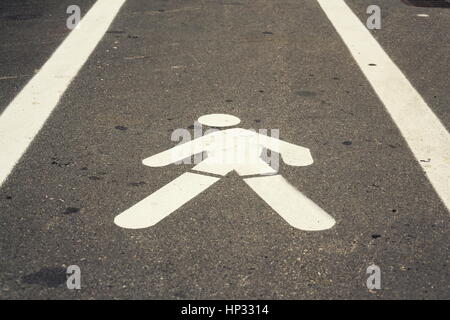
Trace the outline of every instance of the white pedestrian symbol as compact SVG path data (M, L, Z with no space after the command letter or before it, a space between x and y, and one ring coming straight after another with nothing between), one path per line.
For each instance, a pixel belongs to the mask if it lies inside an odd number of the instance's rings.
M329 229L335 224L335 220L317 205L289 183L261 158L261 154L264 148L279 153L286 164L293 166L307 166L313 163L309 149L252 131L240 128L218 130L143 160L143 164L152 167L159 167L168 165L182 160L193 155L206 152L207 158L192 168L197 173L191 172L185 173L122 213L115 217L114 222L119 226L124 228L137 229L153 226L219 180L223 176L234 170L241 176L248 186L256 192L266 203L292 226L301 230L315 231ZM213 114L204 116L197 119L201 124L216 128L233 126L241 122L239 118L224 114ZM216 175L212 176L203 174L199 172Z

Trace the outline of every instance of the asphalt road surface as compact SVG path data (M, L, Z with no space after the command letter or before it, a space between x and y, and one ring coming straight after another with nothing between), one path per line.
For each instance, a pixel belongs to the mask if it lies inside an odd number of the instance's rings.
M450 299L449 248L449 211L444 199L450 193L449 158L437 167L440 194L424 172L424 165L436 159L417 159L412 146L421 141L428 118L408 124L419 137L408 137L402 130L402 117L393 120L382 97L365 73L379 66L373 62L368 70L356 63L366 54L352 52L318 0L291 1L261 0L174 0L164 1L126 0L72 82L60 93L62 97L0 187L0 299L80 299L103 298L168 299ZM174 129L185 128L192 132L194 123L201 115L224 112L241 118L240 128L279 129L281 139L310 149L314 164L298 168L281 162L279 173L337 221L333 228L321 231L304 231L291 227L233 171L157 224L145 229L124 229L113 223L116 216L191 169L193 165L172 165L156 168L142 165L142 160L178 144L170 139ZM428 111L440 120L430 127L430 136L441 128L447 135L450 128L450 9L441 1L432 6L421 6L417 1L371 0L345 0L348 6L365 27L368 5L381 7L382 27L378 30L370 30L366 37L368 47L376 41L424 101ZM38 76L55 51L71 33L66 24L68 5L79 4L83 18L96 1L4 0L0 4L0 120L31 78ZM66 285L66 268L72 264L81 268L81 290L69 290ZM83 40L61 57L65 64L76 65L76 58L94 36L88 32ZM367 267L375 264L381 268L381 289L367 289ZM13 120L32 127L38 118L17 116ZM3 132L0 145L21 145ZM386 88L397 88L401 98L402 88L394 76ZM50 93L55 85L42 81ZM402 110L405 117L414 111ZM5 158L10 153L0 148Z

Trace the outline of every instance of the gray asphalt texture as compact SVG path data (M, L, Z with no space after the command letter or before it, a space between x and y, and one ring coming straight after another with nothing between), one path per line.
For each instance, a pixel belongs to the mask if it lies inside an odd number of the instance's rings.
M182 0L158 1L128 0L105 36L65 94L60 103L0 191L0 299L374 299L449 299L449 212L440 201L389 115L316 1L234 0L230 1ZM310 148L315 162L309 167L290 167L281 163L280 174L334 217L338 223L329 231L307 232L294 229L260 199L235 173L227 176L152 228L137 230L120 229L113 222L114 217L191 168L184 164L152 169L141 164L142 159L177 145L169 137L176 128L190 128L199 116L211 113L230 113L242 119L241 128L280 129L281 139ZM449 68L450 64L450 9L408 6L399 0L351 0L346 1L364 22L368 5L377 4L382 8L382 29L373 32L378 41L414 85L446 127L450 128ZM68 33L65 23L68 1L3 1L0 5L0 113L49 57ZM67 290L65 267L78 264L82 274L82 290ZM366 268L373 263L381 267L382 290L368 290ZM95 1L77 1L84 14ZM421 13L430 14L428 18L415 16Z

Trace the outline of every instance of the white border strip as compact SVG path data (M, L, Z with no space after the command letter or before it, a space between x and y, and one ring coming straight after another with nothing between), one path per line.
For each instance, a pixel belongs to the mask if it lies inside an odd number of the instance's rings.
M78 25L66 38L40 70L14 99L0 116L0 186L5 181L12 170L42 127L58 103L61 97L104 35L115 17L126 0L98 0L92 7Z
M401 132L408 145L424 171L435 190L450 211L450 136L446 129L401 71L389 57L364 25L343 0L317 0L320 5L352 54L354 58ZM368 64L377 64L372 67Z

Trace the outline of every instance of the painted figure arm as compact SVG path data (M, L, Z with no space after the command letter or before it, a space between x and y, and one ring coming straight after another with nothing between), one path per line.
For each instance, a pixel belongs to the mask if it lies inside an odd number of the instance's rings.
M152 167L160 167L168 165L182 160L186 158L195 154L203 152L208 145L210 144L212 139L214 139L213 134L209 134L207 135L176 146L172 148L147 158L142 161L144 165Z
M260 145L270 150L280 153L284 162L291 166L307 166L313 164L313 159L309 149L304 147L289 143L272 137L261 134L258 134L258 141Z

